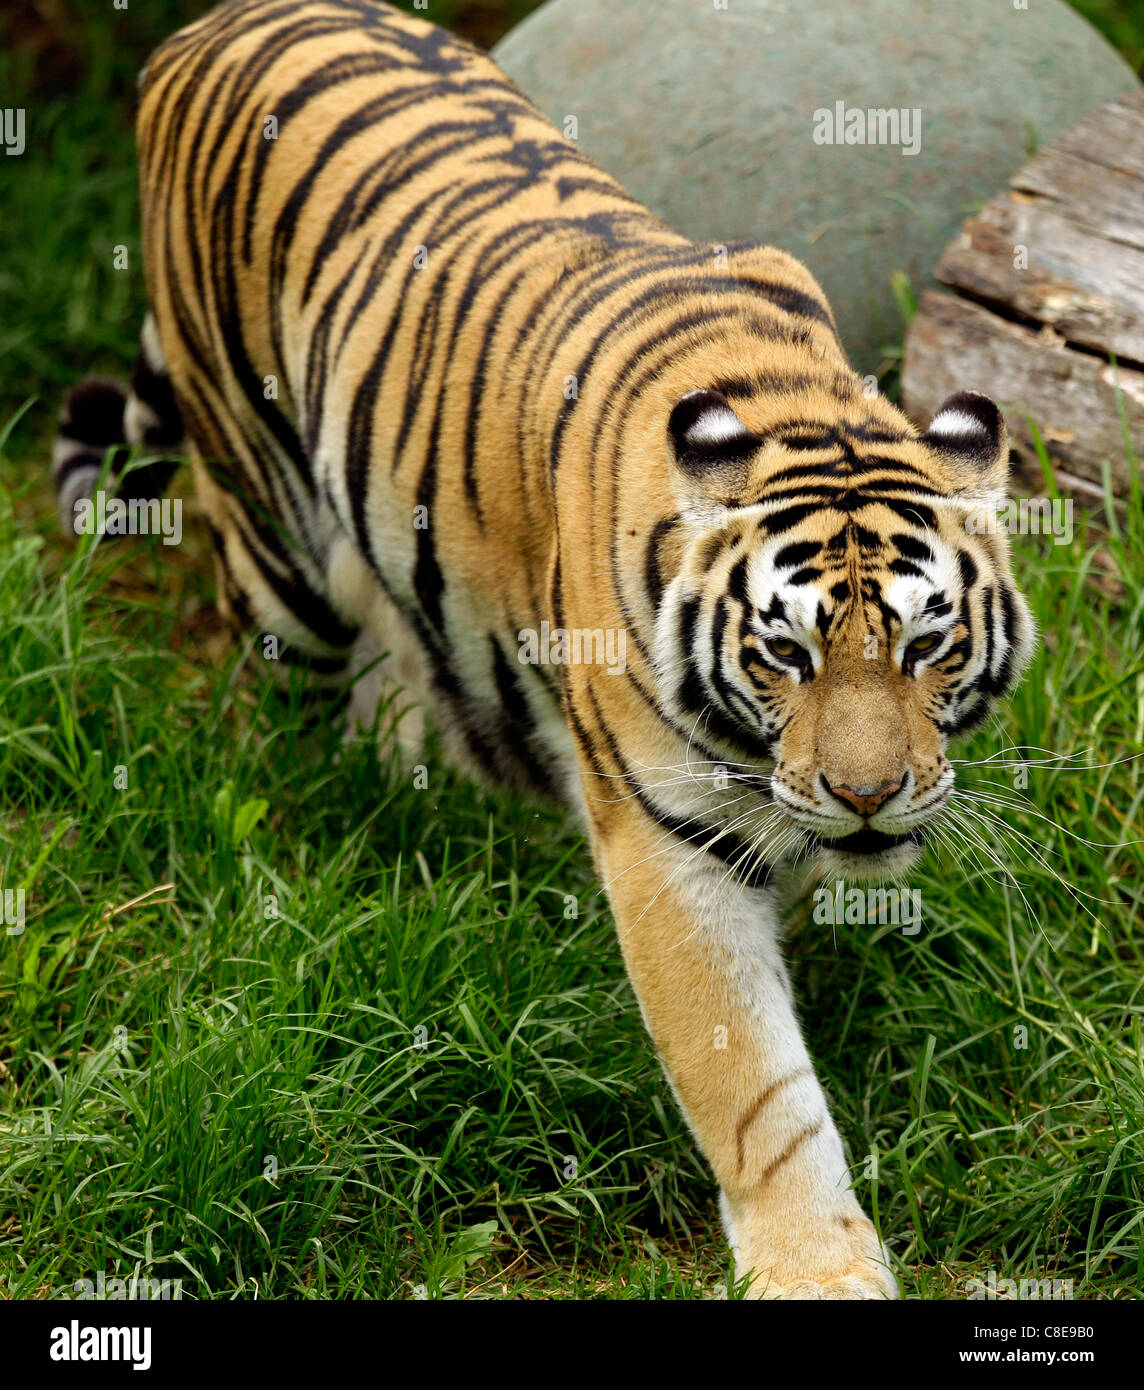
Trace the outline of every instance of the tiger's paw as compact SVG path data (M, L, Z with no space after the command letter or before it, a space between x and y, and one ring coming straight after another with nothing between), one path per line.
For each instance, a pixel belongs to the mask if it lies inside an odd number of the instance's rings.
M755 1279L746 1295L747 1299L764 1301L787 1300L811 1301L820 1300L893 1300L899 1298L899 1289L895 1278L883 1264L874 1260L862 1259L844 1272L832 1278L799 1278L781 1283L764 1275Z
M769 1235L757 1225L750 1240L734 1242L737 1278L752 1276L746 1297L752 1300L893 1300L899 1297L898 1283L889 1268L889 1255L879 1241L873 1225L856 1204L797 1234L787 1226L775 1239L776 1227L772 1224ZM766 1215L773 1220L777 1213L770 1211Z

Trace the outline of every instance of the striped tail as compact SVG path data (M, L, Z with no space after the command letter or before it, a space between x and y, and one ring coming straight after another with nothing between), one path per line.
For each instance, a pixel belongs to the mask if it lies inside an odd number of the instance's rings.
M109 448L114 451L108 466L107 492L129 502L162 497L180 461L171 455L180 454L184 431L152 315L147 313L129 393L116 381L89 377L71 390L61 411L58 432L52 455L52 471L61 526L69 533L75 529L76 503L94 496ZM157 455L124 471L134 449Z

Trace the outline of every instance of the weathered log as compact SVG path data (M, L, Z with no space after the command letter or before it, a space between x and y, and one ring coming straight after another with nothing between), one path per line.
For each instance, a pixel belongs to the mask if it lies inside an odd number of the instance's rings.
M1010 179L1010 189L968 220L937 266L936 277L954 292L927 291L907 336L902 395L908 412L923 423L947 395L962 389L981 389L1003 404L1019 463L1036 468L1030 420L1034 422L1063 481L1083 493L1098 492L1103 464L1109 462L1115 491L1128 492L1131 460L1124 430L1138 461L1144 454L1144 93L1132 93L1079 121Z

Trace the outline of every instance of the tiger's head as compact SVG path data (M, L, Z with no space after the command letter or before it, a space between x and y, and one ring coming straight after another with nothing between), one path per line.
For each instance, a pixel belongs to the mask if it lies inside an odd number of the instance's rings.
M736 400L727 388L690 391L671 410L668 431L686 540L656 623L656 661L661 685L677 723L695 730L713 757L725 757L733 779L766 785L770 799L769 843L785 856L810 854L823 874L862 878L897 875L916 859L927 830L951 798L955 772L945 753L950 739L984 720L995 700L1011 688L1032 652L1035 626L1011 575L1007 539L994 524L1008 479L1008 442L1001 413L987 397L966 391L947 400L922 435L886 400L854 391L843 405L823 397Z

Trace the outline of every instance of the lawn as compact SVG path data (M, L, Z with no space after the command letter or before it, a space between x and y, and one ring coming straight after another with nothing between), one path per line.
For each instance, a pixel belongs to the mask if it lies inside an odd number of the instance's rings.
M64 5L58 33L24 14L0 61L7 102L35 104L44 158L0 163L6 217L0 226L0 866L5 909L0 942L0 1297L64 1297L94 1275L180 1279L183 1298L692 1298L734 1294L708 1175L648 1043L579 831L548 808L492 795L451 774L431 746L424 789L367 736L349 743L293 689L273 689L249 647L230 643L213 612L205 544L188 503L185 543L60 541L46 475L53 414L67 383L90 370L127 371L141 312L139 276L112 271L111 246L139 250L129 114L131 74L150 46L195 8L165 0L133 19L129 41ZM808 1037L852 1160L860 1194L885 1236L907 1298L965 1298L973 1279L1068 1279L1075 1297L1137 1298L1144 1283L1144 760L1131 760L1144 745L1144 512L1140 496L1079 522L1071 544L1018 536L1015 560L1043 637L1020 691L992 724L964 744L962 821L913 878L923 888L924 930L816 926L805 902L790 912L790 952ZM1139 63L1144 35L1128 4L1078 5ZM486 40L530 7L458 4L450 12Z

